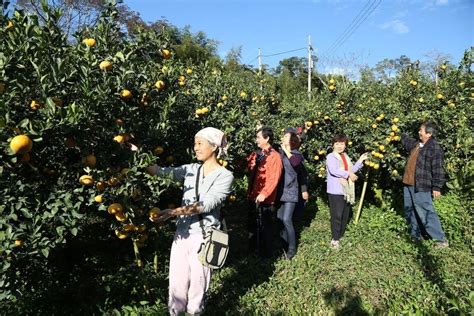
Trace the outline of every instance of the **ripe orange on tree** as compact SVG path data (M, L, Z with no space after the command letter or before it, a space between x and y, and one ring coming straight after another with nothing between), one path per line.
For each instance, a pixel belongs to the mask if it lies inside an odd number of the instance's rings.
M27 153L32 150L33 143L30 138L26 135L17 135L11 140L10 145L11 150L16 154L23 154Z

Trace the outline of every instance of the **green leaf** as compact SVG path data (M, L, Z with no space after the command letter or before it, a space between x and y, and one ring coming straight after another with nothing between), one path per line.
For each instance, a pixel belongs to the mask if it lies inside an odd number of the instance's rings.
M44 257L48 258L49 254L49 249L47 248L43 248L42 250L41 248L41 253L42 253Z

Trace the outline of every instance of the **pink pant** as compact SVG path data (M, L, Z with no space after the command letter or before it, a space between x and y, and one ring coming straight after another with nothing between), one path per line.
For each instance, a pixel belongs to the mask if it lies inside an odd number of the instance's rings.
M204 301L205 295L209 287L211 275L211 269L203 266L200 262L198 258L197 252L200 247L203 240L202 234L190 234L185 236L175 236L171 249L169 279L169 300L168 307L171 315L175 315L181 312L187 312L191 314L199 313L204 310Z

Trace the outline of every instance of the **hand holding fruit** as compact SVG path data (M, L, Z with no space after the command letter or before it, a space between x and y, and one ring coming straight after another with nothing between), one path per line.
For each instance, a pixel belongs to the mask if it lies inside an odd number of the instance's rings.
M368 152L365 152L367 153L362 154L359 159L358 161L359 163L363 163L364 161L368 159Z
M172 217L173 217L171 211L173 210L171 209L159 210L161 209L154 207L149 213L149 220L152 222L162 225L166 222L165 221Z

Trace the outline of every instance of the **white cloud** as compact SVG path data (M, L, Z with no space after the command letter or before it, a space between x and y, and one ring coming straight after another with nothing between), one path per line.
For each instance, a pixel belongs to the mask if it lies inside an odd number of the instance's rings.
M328 74L339 75L345 75L348 71L346 69L339 67L334 67L326 70L327 75Z
M425 10L433 10L437 8L435 7L446 6L450 4L449 0L430 0L428 1L424 1L424 5L425 4L422 9ZM452 5L452 2L451 3Z
M389 21L379 26L383 29L389 29L396 33L401 34L408 33L410 30L408 26L402 21L398 19L394 19L394 20Z

